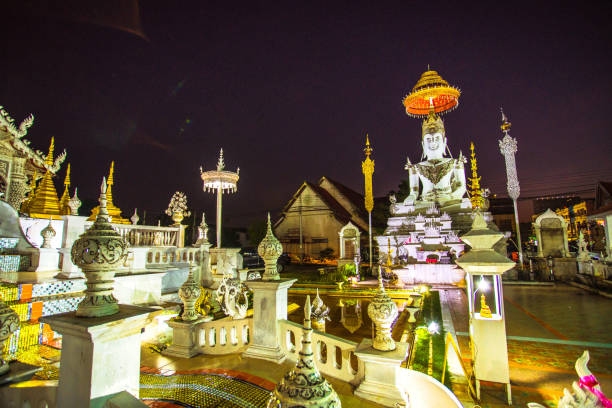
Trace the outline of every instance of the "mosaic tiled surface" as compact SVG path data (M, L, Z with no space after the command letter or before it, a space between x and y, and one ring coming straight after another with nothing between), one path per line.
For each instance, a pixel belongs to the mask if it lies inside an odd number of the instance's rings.
M20 255L0 255L0 271L5 272L18 272L20 264Z
M15 247L19 241L19 238L2 237L1 239L0 237L0 250L6 249L10 249L15 248Z
M79 296L77 297L72 297L62 298L46 301L42 303L42 316L48 316L68 312L76 310L78 305L85 296Z
M32 292L32 297L40 297L49 296L72 293L80 292L85 290L85 282L82 278L78 280L62 280L46 282L33 285Z
M269 388L264 388L263 386L247 381L244 373L217 373L209 371L178 373L170 375L146 373L141 373L140 398L146 402L153 401L170 403L185 407L191 407L195 408L204 407L250 408L265 407L270 394L270 384L265 384ZM151 406L173 406L171 405L161 405L147 404Z
M37 345L20 354L17 357L18 360L24 363L42 367L42 370L36 373L34 379L43 380L59 380L59 363L61 351L55 348L44 345Z

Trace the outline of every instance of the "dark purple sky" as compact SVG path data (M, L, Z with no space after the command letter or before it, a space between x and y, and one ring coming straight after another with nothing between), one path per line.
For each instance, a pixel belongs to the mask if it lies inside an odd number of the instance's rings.
M225 199L224 212L234 225L244 225L269 210L279 212L304 180L315 181L324 174L362 192L361 160L366 131L371 136L376 164L374 179L375 195L383 195L400 183L407 154L413 162L420 158L420 121L406 116L401 101L429 65L462 91L459 109L444 117L451 153L468 152L470 140L476 144L482 183L496 193L505 194L505 169L498 148L501 105L513 122L512 135L519 139L518 170L524 197L593 188L597 179L612 180L609 106L612 92L609 19L610 3L510 2L461 2L337 3L285 2L275 6L262 3L141 2L140 20L145 39L119 27L138 29L138 18L116 0L104 3L115 10L55 9L51 17L24 6L9 13L2 25L3 53L0 102L18 122L31 111L37 118L27 137L36 149L46 150L53 134L59 149L66 148L81 198L94 198L102 176L107 173L110 160L116 160L115 202L128 217L135 207L157 212L164 210L174 190L186 191L190 205L214 214L215 197L203 192L198 167L213 168L221 146L225 151L229 169L241 168L238 193ZM61 171L57 182L58 190L65 174Z

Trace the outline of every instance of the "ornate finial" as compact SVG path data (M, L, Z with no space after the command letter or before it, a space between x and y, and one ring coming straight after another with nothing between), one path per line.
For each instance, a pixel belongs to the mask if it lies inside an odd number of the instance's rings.
M41 243L41 248L46 248L44 249L52 248L51 242L54 237L56 236L56 232L52 226L52 217L50 217L49 222L49 223L45 228L41 230L40 235L42 236L43 240L42 245Z
M140 218L139 217L137 213L137 208L135 208L134 213L130 219L132 223L132 225L137 225L138 222Z
M86 284L85 297L78 306L76 315L80 317L97 317L111 315L119 312L117 301L112 293L113 289L112 285L116 267L124 262L128 252L127 248L128 244L113 227L108 220L107 201L107 183L104 176L100 187L99 212L93 225L74 242L71 252L72 262L83 270L87 280Z
M70 187L71 182L70 177L70 173L71 165L72 164L68 163L65 179L63 184L67 187L66 188Z
M390 351L395 350L396 345L391 336L391 326L398 314L397 305L385 292L382 280L382 268L379 264L379 289L368 307L368 314L370 318L375 325L376 329L375 337L373 339L373 348L382 351Z
M49 150L45 160L45 165L49 166L53 166L54 162L53 156L54 152L54 137L52 137L51 140Z
M308 329L310 326L311 310L310 295L307 295L307 296L304 308L304 316L305 314L304 321L304 328Z
M274 235L271 226L270 216L268 212L267 230L266 235L260 243L258 247L258 253L265 263L265 269L263 279L276 280L280 279L278 274L277 261L282 253L283 249L282 245Z
M366 154L366 158L369 158L373 150L370 146L369 137L368 133L367 135L366 133L366 146L364 150L365 154Z
M193 264L190 264L188 277L179 290L179 296L183 302L183 313L180 318L184 321L191 321L196 320L201 316L196 311L195 304L201 294L201 288L195 281L193 275Z
M313 355L311 338L312 332L310 317L310 296L308 295L305 303L304 312L305 317L302 334L302 345L296 366L283 377L272 392L266 408L318 407L341 408L341 403L338 396L329 383L318 371Z
M107 182L108 186L112 186L114 183L114 161L112 161L110 166L108 179Z
M501 129L503 132L507 134L511 127L511 124L508 119L503 110L504 109L500 107L501 114L502 118L502 122Z
M99 199L99 209L98 216L96 221L100 220L101 216L104 221L108 222L107 197L106 192L107 194L107 189L108 183L105 177L103 177L101 188L101 193ZM112 170L112 165L111 168Z
M68 202L68 207L70 208L71 214L72 215L78 215L78 210L81 206L81 202L77 195L77 188L75 187L74 195L73 196Z
M203 244L207 244L208 242L207 236L208 232L208 226L205 220L205 214L203 211L201 223L198 227L198 237L196 241L195 246L199 246Z
M471 155L471 164L472 176L473 177L469 178L470 184L469 186L471 191L470 194L470 200L472 204L472 209L481 209L484 205L484 200L482 195L482 191L480 187L480 181L481 177L478 176L477 169L477 162L475 152L474 144L472 141L470 145Z
M223 148L220 149L220 154L217 165L217 171L219 171L223 170L225 166L224 162L223 153Z

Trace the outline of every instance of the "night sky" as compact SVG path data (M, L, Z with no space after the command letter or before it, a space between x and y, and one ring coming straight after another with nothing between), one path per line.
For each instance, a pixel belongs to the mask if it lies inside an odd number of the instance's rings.
M374 192L378 197L397 187L406 174L403 168L407 154L413 162L421 160L421 122L406 115L401 101L429 65L462 91L459 108L444 117L449 146L455 157L461 149L467 156L471 140L476 146L482 185L505 196L505 167L497 145L501 135L499 106L503 106L513 125L511 134L518 139L517 162L523 197L594 189L597 180L612 180L609 108L611 100L610 3L558 2L404 2L396 3L284 2L273 6L268 2L141 2L109 0L97 8L72 0L64 7L31 0L7 11L2 25L3 61L1 68L0 102L18 122L31 112L37 118L27 137L35 149L47 150L50 137L55 135L57 150L67 149L74 186L78 186L80 199L93 199L111 160L115 160L114 201L128 218L134 209L163 212L174 190L186 191L190 205L214 217L215 196L203 192L198 167L213 168L223 146L228 169L241 168L238 192L224 199L224 214L231 225L244 226L270 209L275 218L304 180L315 181L326 175L362 193L363 181L360 164L366 131L375 150ZM64 169L55 181L61 195Z

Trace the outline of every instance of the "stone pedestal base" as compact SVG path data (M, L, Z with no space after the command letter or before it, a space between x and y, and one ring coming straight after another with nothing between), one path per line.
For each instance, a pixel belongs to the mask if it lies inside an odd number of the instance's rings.
M371 339L364 339L358 346L355 351L355 355L364 363L365 372L364 379L355 391L355 395L361 398L372 401L385 406L395 407L397 403L407 404L408 398L404 391L400 388L398 376L401 362L406 358L408 347L408 343L396 343L396 349L392 351L380 351L373 348Z
M61 248L59 250L62 255L62 262L61 269L60 273L55 277L58 279L63 279L86 278L82 270L72 263L71 256L71 248Z
M156 310L128 305L119 305L119 313L113 315L95 318L76 317L75 312L71 312L42 318L39 320L50 325L52 329L63 334L59 384L56 403L57 407L93 407L93 399L99 404L102 397L111 396L122 391L126 391L138 398L139 392L141 330L146 325L149 314Z
M171 320L166 323L173 329L173 342L168 348L162 351L162 354L177 357L190 358L201 353L201 350L198 344L198 342L196 330L200 323L212 320L212 316L202 316L196 320L189 322L178 320Z
M278 321L287 319L287 293L288 289L297 279L282 279L280 280L266 280L246 281L245 284L252 290L254 295L253 302L253 331L249 347L243 354L244 357L248 357L267 360L277 363L283 362L286 357L282 351L280 345L281 337L278 324Z

